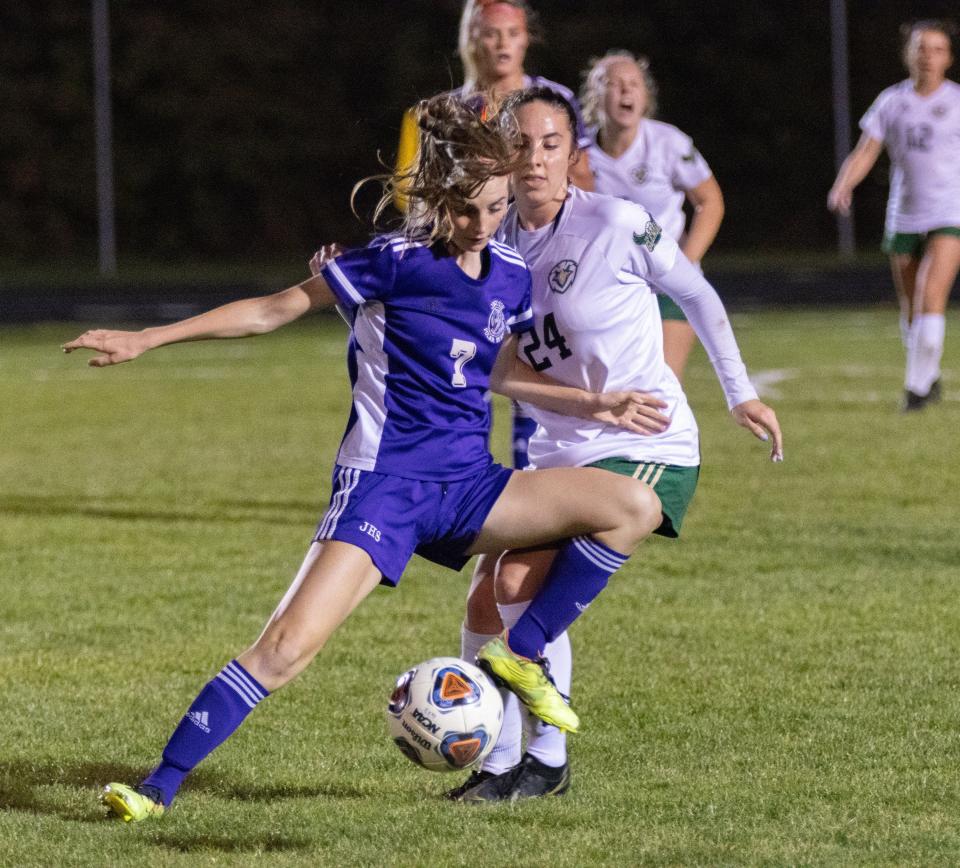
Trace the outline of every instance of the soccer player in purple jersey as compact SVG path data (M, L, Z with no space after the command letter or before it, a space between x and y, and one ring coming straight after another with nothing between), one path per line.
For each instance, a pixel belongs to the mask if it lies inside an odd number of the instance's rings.
M577 116L578 157L569 167L570 181L585 190L594 190L594 177L589 162L590 135L574 93L563 85L541 76L531 75L524 70L527 50L539 31L537 15L526 0L466 0L461 14L458 51L464 68L464 84L452 92L455 96L474 105L481 111L493 111L510 92L533 87L546 87L555 91L570 103ZM515 402L511 406L511 439L513 446L513 466L520 469L527 465L527 444L536 427L535 421ZM414 163L417 152L417 125L411 110L403 116L396 165L402 172ZM395 200L400 208L407 207L402 188Z
M518 165L516 130L499 117L486 122L456 100L441 97L420 105L422 138L419 161L407 188L417 207L410 209L403 232L326 262L320 274L274 295L238 301L174 324L137 331L92 330L63 346L67 352L82 348L97 351L89 364L102 367L131 360L148 350L179 341L247 336L271 331L314 309L338 305L351 327L349 361L353 406L333 472L333 494L300 570L256 641L206 683L169 739L159 764L139 786L110 783L101 798L115 816L137 821L162 815L191 769L236 730L255 706L303 671L354 608L381 582L395 586L413 553L459 570L471 555L577 537L598 563L591 571L554 569L548 578L556 588L608 576L659 523L659 506L648 486L595 469L565 468L521 474L494 464L485 447L490 416L483 395L488 388L560 413L578 415L639 433L661 431L668 423L658 399L634 392L599 395L553 383L517 360L517 337L531 322L529 274L519 254L491 239L507 210L508 173ZM547 696L543 712L562 727L576 728L576 716L556 693L540 665L527 660L519 688ZM391 199L394 177L383 200Z

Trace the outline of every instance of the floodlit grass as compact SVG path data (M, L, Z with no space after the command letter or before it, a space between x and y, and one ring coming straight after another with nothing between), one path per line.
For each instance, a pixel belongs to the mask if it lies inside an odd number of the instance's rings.
M955 865L960 846L957 770L960 763L960 633L956 434L960 421L958 318L950 315L945 404L906 418L896 413L902 362L894 311L756 313L734 319L745 355L777 408L787 436L785 464L769 465L764 448L727 420L720 392L702 355L695 357L687 385L702 427L705 472L681 541L649 541L575 628L575 699L585 727L572 743L573 789L563 800L479 809L445 803L439 794L459 779L416 770L389 743L381 713L395 674L422 658L456 652L466 578L416 560L398 591L375 591L303 677L259 708L239 733L201 766L165 819L136 827L105 821L96 802L97 788L109 779L134 780L154 763L165 739L203 682L253 638L299 563L329 492L328 475L347 407L341 323L320 317L258 340L184 345L157 352L122 368L97 372L56 345L82 329L72 324L0 331L0 865L767 865ZM502 424L495 443L505 455Z

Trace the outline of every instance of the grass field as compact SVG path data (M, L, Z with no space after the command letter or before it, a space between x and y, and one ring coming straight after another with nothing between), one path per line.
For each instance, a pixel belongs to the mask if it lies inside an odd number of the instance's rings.
M252 639L293 575L329 492L328 473L348 405L340 321L319 317L257 341L195 344L163 350L122 368L96 372L56 347L82 329L72 324L0 331L0 865L912 865L956 864L960 850L960 642L957 431L960 426L960 317L949 318L944 405L907 417L895 413L903 362L893 310L756 313L734 318L744 353L780 415L787 436L785 464L772 466L763 447L728 421L720 391L702 354L694 360L687 389L701 424L705 472L681 541L649 541L574 629L576 703L584 730L572 739L573 789L563 800L477 809L445 803L439 794L459 779L426 773L410 765L386 738L382 709L396 674L425 657L456 652L467 573L456 575L417 559L398 591L375 591L303 677L259 708L240 732L201 766L163 820L135 827L104 821L95 794L106 780L135 780L154 763L165 739L203 682Z

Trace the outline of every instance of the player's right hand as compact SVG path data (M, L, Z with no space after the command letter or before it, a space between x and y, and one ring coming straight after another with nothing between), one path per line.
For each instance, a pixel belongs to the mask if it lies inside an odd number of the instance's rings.
M103 367L129 361L139 356L149 348L142 332L96 329L85 332L77 338L62 345L63 353L69 353L77 349L88 349L99 353L88 361L88 366Z
M344 249L340 244L334 243L322 246L309 261L309 265L312 275L316 276L320 274L321 269L329 262L341 254Z
M827 199L827 207L831 211L845 217L849 215L852 202L852 190L845 188L840 188L834 187L829 191Z

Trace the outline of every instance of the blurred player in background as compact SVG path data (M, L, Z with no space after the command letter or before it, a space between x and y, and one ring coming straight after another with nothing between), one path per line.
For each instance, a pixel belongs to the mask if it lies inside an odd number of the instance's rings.
M657 89L647 59L619 49L591 62L585 73L581 96L587 122L591 125L590 163L595 176L595 191L637 202L649 211L667 234L677 240L686 258L698 265L716 237L724 215L724 201L720 186L690 138L672 125L655 120ZM669 365L680 381L696 336L681 310L667 295L657 296L663 323L665 356ZM694 211L688 228L683 208L686 199Z
M524 70L526 52L539 28L535 13L525 0L467 0L462 11L457 49L464 69L464 84L452 93L461 99L495 111L506 95L512 91L535 86L546 86L559 92L575 106L578 113L578 140L583 149L588 143L586 128L573 92L560 84L539 76L528 75ZM396 165L398 172L406 171L414 162L417 152L418 133L413 110L408 110L403 117ZM571 180L583 189L593 189L593 179L587 156L584 152L576 164L571 169Z
M771 459L782 460L781 432L774 411L757 399L720 300L708 282L645 208L616 198L583 192L568 183L567 166L575 157L575 115L562 96L543 88L513 93L503 106L516 114L528 158L511 180L515 198L498 236L524 256L531 271L535 327L520 340L519 351L531 367L577 388L604 390L640 387L664 401L670 424L664 431L638 435L532 408L539 425L529 447L533 467L589 466L642 481L658 499L657 534L676 538L697 483L700 461L697 426L678 379L664 361L662 331L655 291L665 292L688 313L715 369L734 420L762 440L772 440ZM492 643L523 658L545 658L558 691L569 694L573 661L567 632L543 627L554 611L545 603L552 591L547 573L561 556L553 545L521 552L506 552L495 569L492 556L483 556L468 601L468 618L462 633L462 657L486 660ZM448 797L469 802L512 800L562 794L570 784L565 735L560 729L529 719L527 750L521 755L522 714L515 699L507 695L501 739L484 764ZM495 603L507 632L499 640L470 629L469 623L483 623ZM601 590L585 581L566 619L571 624ZM495 601L485 599L495 571Z
M421 155L407 189L413 203L403 231L341 255L308 280L272 295L235 302L181 322L140 331L93 330L64 345L64 350L92 349L95 368L122 363L165 344L211 338L234 338L270 332L314 309L337 305L351 324L349 362L354 403L334 468L332 498L297 576L254 644L227 665L202 689L166 745L160 763L138 787L111 782L101 795L106 806L121 819L138 821L162 815L191 769L235 731L262 700L297 676L323 647L329 637L379 582L396 585L413 553L459 571L472 554L577 537L571 562L550 572L553 590L603 581L654 528L658 511L653 493L628 478L611 485L606 473L582 467L523 474L494 464L486 448L490 419L483 395L491 387L517 399L543 401L558 412L579 412L639 431L661 431L668 421L656 409L662 402L643 395L598 396L552 383L517 359L516 336L532 325L529 272L517 253L490 239L507 210L508 172L517 165L515 126L494 118L486 122L456 100L443 96L420 105ZM526 699L558 724L576 728L576 717L551 687L540 665L528 661L513 678L514 689L527 690ZM584 567L579 552L585 548L598 563ZM130 654L150 652L132 636ZM393 196L388 185L381 207Z
M487 0L466 0L461 16L457 49L464 69L464 84L453 92L456 96L486 109L495 110L506 95L513 91L534 86L545 86L558 92L573 105L577 114L579 157L570 168L571 181L585 190L593 190L593 178L586 149L589 140L586 127L573 92L561 84L539 76L528 75L524 69L527 49L540 30L535 12L525 0L504 0L498 3ZM528 440L537 425L515 404L511 412L511 438L514 466L520 468L527 465L526 449ZM403 117L397 160L397 169L404 172L416 159L417 135L415 120L409 111ZM405 204L401 194L397 202L401 207Z
M906 364L903 411L915 411L941 399L941 363L945 332L945 310L960 267L960 85L945 78L953 62L952 42L957 30L951 22L925 20L904 26L904 62L911 77L881 92L860 122L862 137L842 165L828 196L828 208L845 215L849 213L853 189L866 177L885 147L891 161L890 186L882 248L889 255L900 306L901 336L906 349Z

